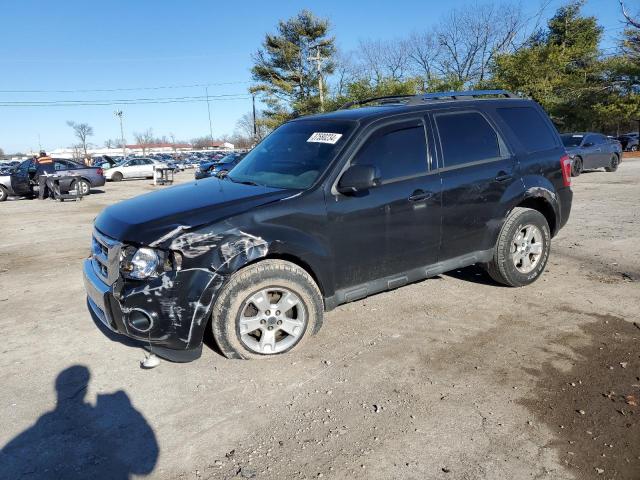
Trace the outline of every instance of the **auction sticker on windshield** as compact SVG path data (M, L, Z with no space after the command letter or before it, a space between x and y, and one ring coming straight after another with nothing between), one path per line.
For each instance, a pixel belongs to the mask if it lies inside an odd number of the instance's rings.
M342 137L342 134L336 133L315 132L308 138L307 142L323 143L334 144Z

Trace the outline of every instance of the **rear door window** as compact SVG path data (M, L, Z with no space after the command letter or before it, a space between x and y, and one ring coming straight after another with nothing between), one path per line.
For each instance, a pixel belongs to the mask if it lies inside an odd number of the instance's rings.
M484 116L477 112L454 112L436 114L435 119L443 153L444 169L479 161L501 158L501 149L497 133Z
M375 166L383 183L408 178L427 173L428 167L427 147L424 126L421 120L417 120L395 124L379 129L370 137L356 155L350 163Z
M498 108L496 111L498 115L508 126L528 153L552 149L557 146L556 136L538 110L532 107L510 107L508 108Z

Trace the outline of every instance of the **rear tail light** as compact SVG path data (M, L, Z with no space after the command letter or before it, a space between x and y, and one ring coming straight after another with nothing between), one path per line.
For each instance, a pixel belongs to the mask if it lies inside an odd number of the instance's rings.
M572 162L568 155L564 155L560 160L563 180L563 184L566 188L571 186L571 166Z
M100 176L104 176L104 172L102 168L98 168L97 173Z

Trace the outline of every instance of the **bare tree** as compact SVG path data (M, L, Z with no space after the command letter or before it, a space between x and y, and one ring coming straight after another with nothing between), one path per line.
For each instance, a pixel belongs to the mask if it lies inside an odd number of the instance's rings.
M248 138L253 143L261 141L270 131L269 127L264 123L264 118L261 112L256 113L256 138L254 141L254 127L253 116L251 112L247 112L236 122L236 130L233 136L234 140L238 137Z
M376 40L372 40L360 41L357 54L364 70L368 72L370 77L373 77L376 83L380 82L384 79L400 80L404 79L409 67L409 56L406 41L397 39L388 41Z
M194 149L205 149L210 147L211 145L211 140L210 136L206 136L198 137L191 140L191 143Z
M490 65L497 54L514 49L523 38L525 22L520 5L507 4L503 5L487 4L478 6L472 9L455 9L450 12L435 32L440 51L435 67L442 76L456 79L462 86L488 79Z
M85 157L87 156L87 150L90 144L88 142L88 137L93 136L93 128L89 124L85 123L77 123L73 121L67 121L67 125L72 128L76 137L79 141L83 152Z
M361 64L357 62L355 53L338 51L335 57L335 68L333 78L332 87L333 93L337 96L342 96L347 94L347 85L357 79L363 77L363 69Z
M621 6L623 15L628 23L630 25L636 28L640 29L640 19L636 19L631 16L627 11L624 4L623 0L619 0L619 2Z
M410 67L414 73L423 78L427 84L432 81L435 75L435 66L441 54L441 46L435 33L430 31L419 33L415 32L411 34L406 42L408 53Z
M149 128L143 132L134 132L134 137L137 143L142 149L143 155L146 155L146 151L150 144L154 143L153 130Z
M622 43L622 47L623 51L628 57L636 62L640 62L640 20L633 17L626 9L622 0L619 1L622 9L622 12L627 24L627 28L624 34L624 39Z

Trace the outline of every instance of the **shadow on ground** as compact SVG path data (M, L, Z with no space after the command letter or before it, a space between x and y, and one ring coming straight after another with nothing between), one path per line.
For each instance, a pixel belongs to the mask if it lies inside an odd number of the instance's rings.
M447 272L444 275L461 280L469 282L494 286L503 287L504 285L499 284L490 277L483 268L476 264Z
M640 474L640 325L615 316L564 309L569 313L589 316L597 320L583 327L583 332L588 337L589 345L573 348L575 356L560 359L573 362L570 371L559 370L550 364L545 364L541 370L527 372L537 377L536 397L523 400L522 404L535 414L539 422L545 423L555 435L555 441L550 446L556 449L562 462L575 472L578 478L599 478L639 479ZM566 348L571 342L570 337L560 339L558 343Z
M56 408L44 414L30 427L8 442L0 452L0 478L7 479L33 478L42 479L96 479L125 480L134 475L144 475L152 472L157 462L159 450L154 432L140 412L135 409L124 391L98 395L95 406L84 400L90 377L88 367L76 365L61 371L55 382L57 397Z

